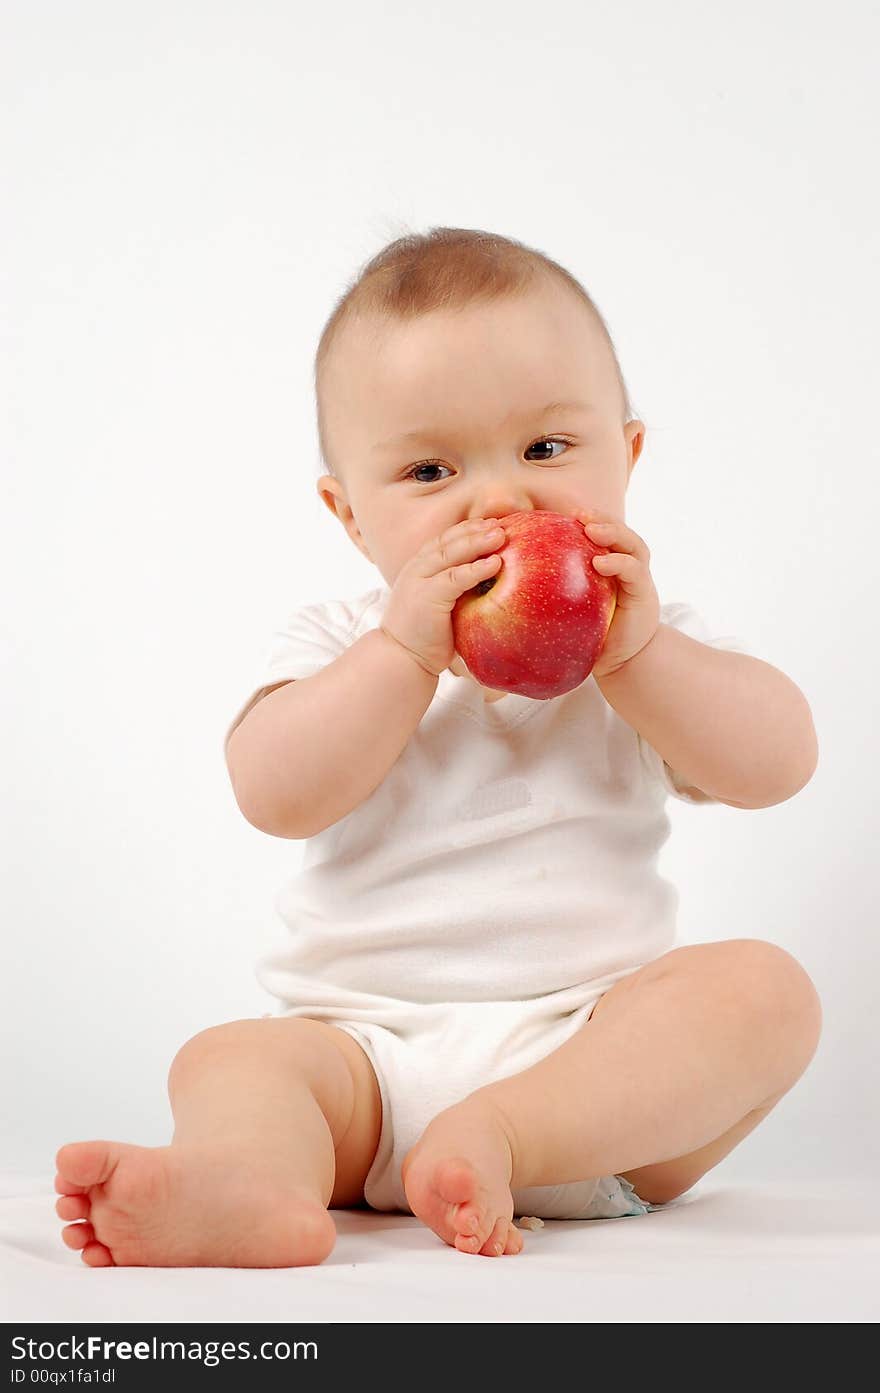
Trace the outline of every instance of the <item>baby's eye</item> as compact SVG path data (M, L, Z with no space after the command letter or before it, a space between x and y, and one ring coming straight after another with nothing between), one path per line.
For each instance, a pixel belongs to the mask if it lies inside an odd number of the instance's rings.
M538 445L549 445L558 444L567 446L572 442L559 438L540 438L534 442L529 448L530 450L534 448ZM550 459L557 458L551 455Z
M416 472L422 470L429 470L441 468L447 468L438 462L431 461L427 461L415 465L407 474L407 478L415 477ZM416 482L424 482L428 483L437 482L436 478L427 480L417 479Z
M437 461L424 461L412 467L406 477L415 478L417 471L448 468ZM573 442L559 438L542 438L535 441L528 447L529 451L540 445L550 445L557 444L568 446ZM437 482L436 478L427 480L417 479L415 481L428 483ZM544 458L555 459L553 455Z

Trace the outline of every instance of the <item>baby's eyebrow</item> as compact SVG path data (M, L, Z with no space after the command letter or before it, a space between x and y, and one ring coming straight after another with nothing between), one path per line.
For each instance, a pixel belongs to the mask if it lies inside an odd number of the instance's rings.
M575 401L554 401L539 407L528 408L524 411L511 413L502 424L506 424L512 420L538 420L549 414L561 411L589 413L595 409L589 404ZM453 434L448 425L436 427L420 427L395 434L372 446L374 452L400 442L436 439L441 436Z

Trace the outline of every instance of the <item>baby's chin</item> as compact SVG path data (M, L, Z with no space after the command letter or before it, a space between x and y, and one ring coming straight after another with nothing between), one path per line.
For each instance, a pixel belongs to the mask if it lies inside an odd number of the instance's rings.
M486 687L477 681L467 669L461 657L456 653L451 664L449 665L449 669L454 675L465 679L477 687L487 701L497 700L506 695L506 692L500 691Z

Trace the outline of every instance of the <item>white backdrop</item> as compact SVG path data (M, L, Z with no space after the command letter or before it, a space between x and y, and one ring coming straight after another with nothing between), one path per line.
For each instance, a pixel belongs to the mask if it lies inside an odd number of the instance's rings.
M272 902L303 848L256 832L237 810L222 754L223 731L259 675L273 629L297 605L358 594L381 582L319 500L312 358L331 305L363 263L394 237L440 224L496 230L539 248L578 275L606 317L648 438L628 492L628 521L648 542L661 601L685 600L797 681L811 702L820 743L820 769L796 799L759 812L669 803L673 829L660 869L680 886L683 941L765 937L793 952L813 976L825 1008L824 1036L810 1069L766 1121L723 1164L730 1177L878 1173L876 799L878 449L875 420L878 296L876 7L755 0L718 10L698 0L608 4L453 0L433 12L402 3L235 3L3 0L0 57L3 185L2 716L6 785L2 808L4 1163L53 1173L58 1145L95 1136L160 1145L172 1134L166 1075L177 1048L206 1025L271 1010L251 965L280 929Z

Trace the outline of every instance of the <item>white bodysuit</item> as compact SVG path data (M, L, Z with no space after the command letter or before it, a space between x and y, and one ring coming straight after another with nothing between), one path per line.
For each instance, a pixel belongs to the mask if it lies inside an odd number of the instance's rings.
M657 873L658 855L672 828L664 806L669 795L693 802L664 761L607 703L593 677L562 697L540 701L511 693L487 703L479 687L447 670L441 674L433 699L401 754L371 796L332 826L305 841L302 863L275 901L286 931L257 964L257 980L282 1003L278 1015L302 1015L342 1027L363 1046L377 1074L383 1105L382 1136L364 1190L371 1208L409 1211L400 1176L401 1160L436 1113L492 1081L522 1071L557 1048L587 1021L598 1000L616 981L676 947L677 889ZM380 622L391 591L383 585L357 598L301 606L277 633L253 693L228 728L226 740L269 685L314 674ZM639 1215L649 1208L620 1176L514 1192L515 1213L561 1218ZM661 605L660 621L714 647L748 652L739 638L710 636L700 615L683 603Z

